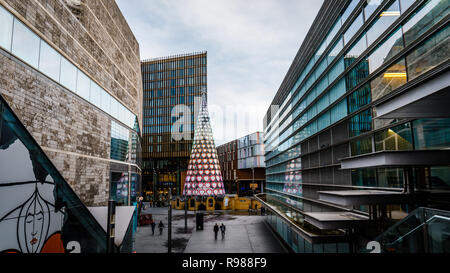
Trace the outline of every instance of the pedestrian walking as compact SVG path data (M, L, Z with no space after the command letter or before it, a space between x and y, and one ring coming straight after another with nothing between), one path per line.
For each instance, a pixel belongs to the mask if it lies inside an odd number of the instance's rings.
M161 220L158 226L160 231L160 235L162 235L163 230L164 226L163 222L161 221L163 220Z
M265 208L263 205L261 208L261 215L265 215Z
M154 237L154 233L156 225L154 221L152 220L151 219L151 224L152 234Z
M217 239L219 228L218 224L216 223L213 229L215 234L215 240L217 240Z
M258 212L258 206L259 205L255 204L255 213L257 216Z
M222 237L222 241L224 239L225 235L226 228L224 224L222 223L220 227Z
M138 199L138 214L140 217L142 209L143 205L143 198L141 195Z

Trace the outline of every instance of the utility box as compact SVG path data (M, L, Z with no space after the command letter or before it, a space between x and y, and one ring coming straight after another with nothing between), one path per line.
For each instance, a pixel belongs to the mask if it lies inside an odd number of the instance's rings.
M196 216L196 230L203 230L204 228L204 214L202 213L197 213Z

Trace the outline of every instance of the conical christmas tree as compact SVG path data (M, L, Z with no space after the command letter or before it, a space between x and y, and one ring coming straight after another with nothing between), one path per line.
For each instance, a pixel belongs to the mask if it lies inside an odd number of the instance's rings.
M216 148L214 142L207 106L206 96L206 92L203 92L202 97L201 106L198 117L197 125L193 142L190 161L188 167L183 193L183 195L188 197L193 196L225 196L225 191Z

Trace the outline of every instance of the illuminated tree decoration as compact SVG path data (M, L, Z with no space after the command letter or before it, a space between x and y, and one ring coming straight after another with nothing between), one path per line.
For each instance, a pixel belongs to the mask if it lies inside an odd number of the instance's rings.
M183 191L184 196L225 196L225 190L222 177L216 148L214 142L207 105L206 96L206 92L203 92L202 96L201 107L198 116L197 126L193 142L190 161L188 167L187 174Z

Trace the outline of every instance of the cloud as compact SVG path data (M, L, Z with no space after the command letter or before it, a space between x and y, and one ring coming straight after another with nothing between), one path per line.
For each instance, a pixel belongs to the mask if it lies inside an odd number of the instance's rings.
M210 107L216 109L221 108L226 118L211 116L216 144L219 145L258 130L262 131L262 122L264 115L284 78L293 60L323 1L310 0L159 0L115 0L120 8L139 42L142 59L208 50L208 94ZM251 115L246 120L243 114L238 111L243 109L252 109ZM240 125L229 129L231 123ZM231 116L236 116L236 120L231 120ZM236 109L234 113L230 113L232 108Z

